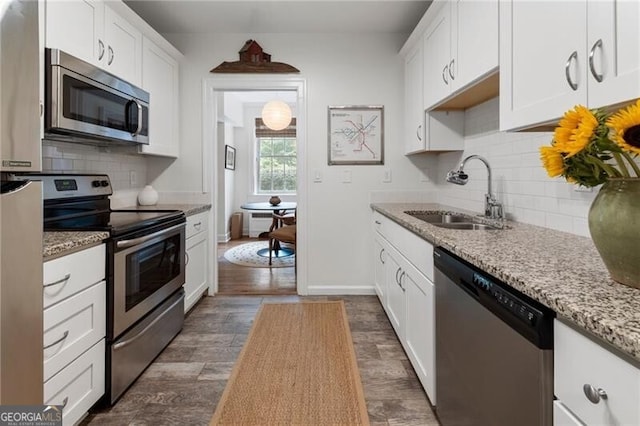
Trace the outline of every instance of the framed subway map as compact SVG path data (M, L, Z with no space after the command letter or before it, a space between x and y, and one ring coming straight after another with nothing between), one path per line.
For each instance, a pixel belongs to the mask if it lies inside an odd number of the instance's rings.
M328 165L379 165L384 164L384 127L383 106L328 106Z

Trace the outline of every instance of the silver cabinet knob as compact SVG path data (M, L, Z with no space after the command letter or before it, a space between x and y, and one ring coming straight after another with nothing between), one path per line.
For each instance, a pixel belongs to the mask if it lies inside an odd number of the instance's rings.
M596 388L589 384L584 384L583 389L584 393L588 400L594 404L598 404L601 399L606 400L607 398L607 392L600 388Z

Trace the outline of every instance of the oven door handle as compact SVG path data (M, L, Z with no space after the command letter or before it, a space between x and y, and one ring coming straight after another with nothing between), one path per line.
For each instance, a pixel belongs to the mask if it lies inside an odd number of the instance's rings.
M167 312L170 312L172 308L173 308L182 301L182 298L179 298L168 308L160 315L156 318L137 334L131 338L117 343L113 345L112 349L115 351L131 344L143 335L159 321L164 318Z
M149 235L144 236L134 239L117 241L115 246L119 249L132 247L140 244L155 238L158 237L185 226L182 222L181 224L170 227Z

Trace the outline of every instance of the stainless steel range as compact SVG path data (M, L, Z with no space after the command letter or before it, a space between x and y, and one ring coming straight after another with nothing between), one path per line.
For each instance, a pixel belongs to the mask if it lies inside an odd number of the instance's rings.
M56 175L41 174L27 176L31 180L41 180L43 185L44 203L44 231L104 231L110 234L107 244L107 309L106 398L112 405L182 328L184 320L184 291L182 287L185 281L185 216L181 211L171 210L148 211L126 210L111 210L109 196L113 193L108 175Z

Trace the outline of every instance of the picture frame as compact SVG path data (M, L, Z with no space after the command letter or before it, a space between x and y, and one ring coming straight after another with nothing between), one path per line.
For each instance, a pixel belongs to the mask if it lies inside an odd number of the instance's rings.
M234 170L235 170L236 154L236 150L235 148L228 145L225 145L225 169Z
M384 165L384 106L378 105L376 106L328 106L328 165Z

